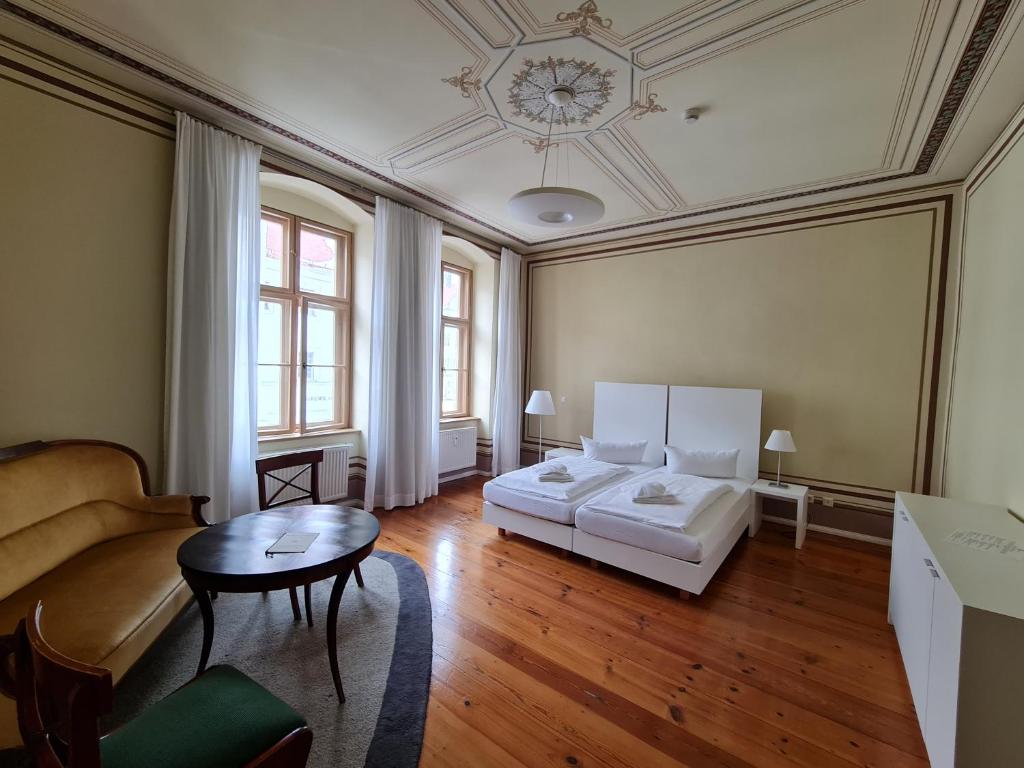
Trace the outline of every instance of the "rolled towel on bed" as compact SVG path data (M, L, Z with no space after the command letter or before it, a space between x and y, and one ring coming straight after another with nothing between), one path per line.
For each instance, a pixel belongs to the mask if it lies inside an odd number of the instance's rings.
M535 471L540 475L551 474L568 474L568 470L565 464L558 462L544 462L533 466Z
M640 504L673 504L678 501L675 496L668 493L664 485L658 482L653 481L649 481L636 486L633 490L632 502Z
M540 482L568 483L573 481L573 477L568 471L565 465L559 462L545 462L536 466L535 469Z

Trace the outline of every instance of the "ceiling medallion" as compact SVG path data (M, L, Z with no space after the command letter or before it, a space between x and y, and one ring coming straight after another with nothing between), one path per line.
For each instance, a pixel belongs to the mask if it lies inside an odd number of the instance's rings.
M603 70L593 62L585 62L574 59L553 58L549 56L546 60L536 61L524 58L524 69L515 74L508 92L510 105L514 107L516 116L525 116L533 122L567 125L574 123L585 124L605 106L609 99L613 86L611 79L615 74L615 70ZM555 89L570 93L570 98L555 104L546 97Z
M472 79L473 67L466 66L461 68L461 74L447 78L442 78L442 81L452 86L460 89L463 98L472 98L472 91L479 91L481 87L481 78Z
M592 28L607 29L612 26L612 20L604 18L597 13L598 9L596 2L592 0L586 0L575 11L565 12L559 12L555 19L560 22L576 22L576 26L572 30L570 34L588 36L592 33Z

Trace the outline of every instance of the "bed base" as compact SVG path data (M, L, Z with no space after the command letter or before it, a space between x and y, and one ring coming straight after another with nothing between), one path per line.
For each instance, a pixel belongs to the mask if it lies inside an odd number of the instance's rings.
M592 535L571 525L557 523L522 513L485 501L483 505L483 521L499 527L499 532L513 532L588 557L592 567L605 563L677 588L681 598L686 599L690 594L700 595L738 541L753 526L754 504L748 492L744 511L730 529L725 538L698 563L678 559L623 543Z
M484 501L483 506L483 521L497 527L502 531L516 533L554 546L567 551L572 551L573 526L554 522L522 513Z

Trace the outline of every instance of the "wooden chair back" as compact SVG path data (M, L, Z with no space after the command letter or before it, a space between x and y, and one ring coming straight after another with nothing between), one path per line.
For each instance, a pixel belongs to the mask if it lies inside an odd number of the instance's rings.
M319 479L319 468L323 458L323 449L315 449L264 458L256 460L256 469L258 485L259 508L264 510L279 506L293 505L307 500L314 504L320 504ZM287 487L297 491L302 495L278 500ZM267 479L272 479L282 484L268 496ZM304 467L297 473L284 471Z
M100 717L110 713L113 703L113 684L110 670L81 663L62 654L47 643L41 633L42 605L40 601L26 619L21 620L14 635L6 638L8 659L3 661L3 684L5 689L16 694L19 729L27 750L36 768L100 768ZM9 665L11 651L14 659L13 671Z

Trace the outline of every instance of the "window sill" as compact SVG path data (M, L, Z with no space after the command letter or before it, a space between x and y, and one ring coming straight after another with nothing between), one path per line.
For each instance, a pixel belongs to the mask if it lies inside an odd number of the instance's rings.
M267 435L258 437L258 444L289 441L304 440L341 435L349 435L359 433L362 431L355 428L343 428L345 429L329 430L318 432L311 432L298 434Z
M474 421L480 422L480 417L472 416L460 416L456 417L442 417L439 424L444 425L461 422Z

